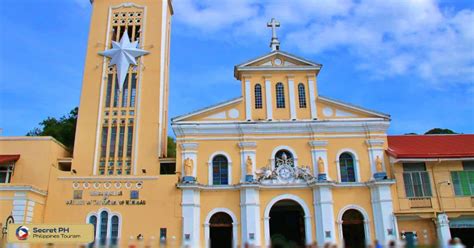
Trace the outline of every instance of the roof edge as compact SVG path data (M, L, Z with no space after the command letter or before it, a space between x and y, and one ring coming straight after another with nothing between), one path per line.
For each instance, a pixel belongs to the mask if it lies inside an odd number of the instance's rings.
M241 96L236 98L235 98L222 102L206 107L190 112L189 113L178 116L171 118L171 121L172 123L183 120L183 119L187 118L203 113L222 107L238 102L243 100L243 97Z
M391 119L391 116L388 114L381 112L369 109L356 105L338 100L324 96L320 95L319 94L318 98L324 101L332 103L341 105L345 107L359 111L368 113L376 115L383 118Z
M54 142L66 150L69 151L69 149L63 144L52 136L0 136L0 141L52 141Z

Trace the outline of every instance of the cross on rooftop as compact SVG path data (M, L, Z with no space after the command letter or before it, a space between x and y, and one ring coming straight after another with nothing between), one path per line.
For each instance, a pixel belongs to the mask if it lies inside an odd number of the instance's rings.
M272 51L279 50L279 47L280 43L276 34L276 28L279 27L280 27L280 23L273 18L272 18L270 22L267 23L267 27L270 27L272 30L272 37L270 45Z

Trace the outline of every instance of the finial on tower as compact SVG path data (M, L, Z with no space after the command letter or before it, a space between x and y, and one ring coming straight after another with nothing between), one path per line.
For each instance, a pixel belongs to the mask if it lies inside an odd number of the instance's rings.
M271 27L272 31L272 37L270 45L272 51L275 51L280 49L280 43L277 37L276 32L276 28L279 27L280 27L280 23L273 18L272 18L270 22L267 23L267 27Z

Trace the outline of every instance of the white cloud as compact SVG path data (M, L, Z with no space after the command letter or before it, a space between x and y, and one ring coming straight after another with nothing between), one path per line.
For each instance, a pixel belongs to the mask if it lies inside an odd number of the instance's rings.
M474 80L474 11L470 9L458 10L444 9L434 0L401 1L395 0L323 0L319 1L299 0L288 1L224 0L220 1L202 0L179 0L174 2L176 16L175 21L188 27L205 33L206 36L225 37L230 34L241 38L260 39L269 35L264 25L271 17L276 17L282 24L282 47L293 46L306 55L343 50L347 51L359 61L357 67L369 72L374 76L383 78L401 75L416 76L438 86L457 84L472 85Z

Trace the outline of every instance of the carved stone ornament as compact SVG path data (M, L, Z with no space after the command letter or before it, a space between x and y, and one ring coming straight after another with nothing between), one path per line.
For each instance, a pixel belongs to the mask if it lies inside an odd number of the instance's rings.
M280 184L301 183L308 183L314 180L314 178L309 167L307 166L299 167L295 167L288 165L281 165L272 170L271 168L265 167L262 168L256 172L257 178L257 182L263 184Z

